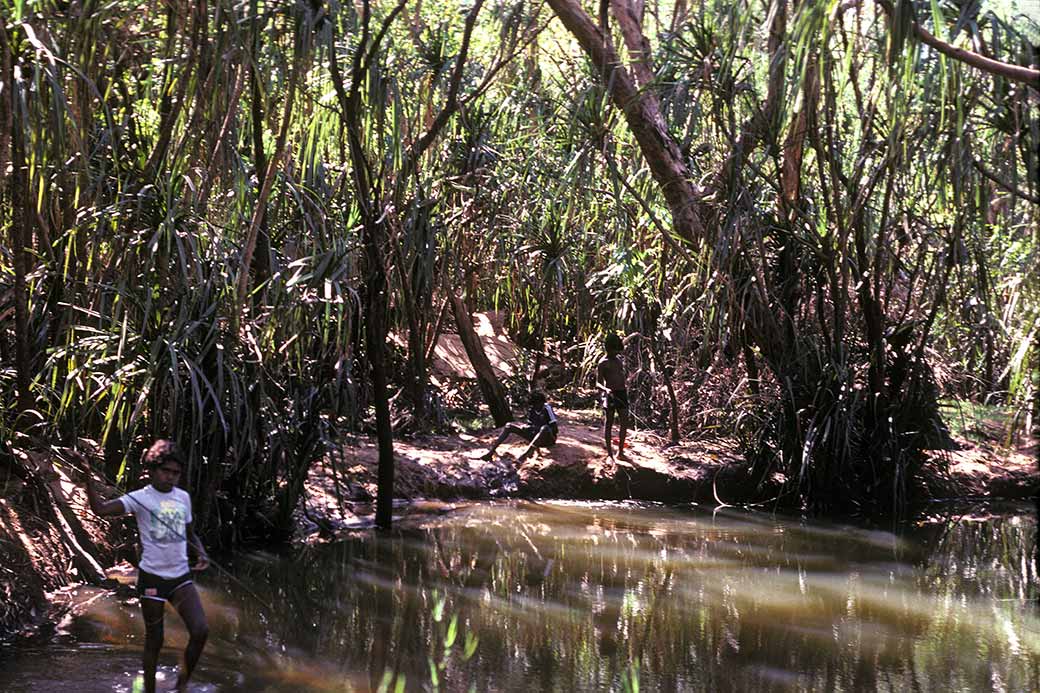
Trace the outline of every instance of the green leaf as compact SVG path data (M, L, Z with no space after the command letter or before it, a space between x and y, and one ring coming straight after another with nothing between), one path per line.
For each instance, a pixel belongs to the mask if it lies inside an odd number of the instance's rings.
M438 690L440 680L438 671L439 667L432 657L428 657L428 662L430 673L430 680L434 690Z
M475 653L479 642L479 638L471 632L467 632L464 639L463 658L464 661L468 661Z
M388 693L389 688L393 681L393 673L389 668L385 669L379 685L376 690L376 693Z
M458 619L457 615L453 615L449 622L448 628L445 636L444 647L446 651L451 649L457 637L457 631Z

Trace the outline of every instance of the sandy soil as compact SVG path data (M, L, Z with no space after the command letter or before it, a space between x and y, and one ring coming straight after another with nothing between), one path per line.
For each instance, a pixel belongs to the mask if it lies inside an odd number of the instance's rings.
M479 435L425 436L395 442L395 497L399 499L446 501L503 497L598 499L635 499L674 502L738 503L759 500L776 492L777 488L756 489L734 441L724 439L702 440L666 447L666 440L652 432L635 430L629 434L628 461L613 461L605 455L598 416L590 411L560 410L561 431L556 445L521 463L517 459L527 444L515 438L502 445L493 461L479 459L493 441L498 431L488 431ZM1040 491L1035 439L1022 440L1013 448L1005 448L994 442L975 442L957 438L960 450L931 452L916 485L922 498L1028 498ZM306 512L300 512L302 534L332 535L336 530L367 525L371 520L378 457L374 439L356 438L346 442L338 460L327 460L313 471L307 485Z
M452 500L503 497L639 498L658 500L705 496L713 483L724 481L729 489L733 473L745 469L734 442L725 440L686 442L673 447L652 431L630 430L626 443L627 460L610 459L605 452L600 419L595 411L557 409L561 431L554 447L539 450L522 463L517 460L528 444L515 436L499 447L493 461L480 460L497 436L498 429L475 435L428 435L395 442L395 498ZM312 471L307 486L306 517L319 529L332 529L359 524L376 492L375 479L378 455L374 439L354 438L346 441L337 460L328 459ZM341 505L356 512L340 513ZM731 472L721 480L717 478L722 471Z
M1035 436L1025 436L1013 441L1006 441L999 432L995 432L994 439L981 441L954 437L959 449L951 451L929 451L921 483L931 498L999 497L1004 498L1026 498L1040 493L1040 447Z

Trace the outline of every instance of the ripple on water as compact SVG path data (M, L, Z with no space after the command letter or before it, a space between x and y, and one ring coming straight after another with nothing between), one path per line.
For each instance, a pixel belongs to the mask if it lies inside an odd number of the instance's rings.
M1032 554L1037 524L1026 506L999 509L960 523L955 517L886 530L730 509L670 508L656 504L503 502L466 504L388 535L359 534L338 543L305 548L291 555L263 554L235 558L235 575L250 591L217 574L200 580L212 630L195 691L375 691L382 681L406 680L406 690L468 691L614 691L635 676L642 691L873 690L990 690L997 679L1005 691L1040 691L1040 619L1024 598L1036 585ZM2 666L0 690L16 693L58 690L130 690L138 669L140 625L135 606L110 598L97 601L71 624L61 646L20 652ZM184 631L170 614L165 661L173 662ZM248 592L258 593L274 610L257 603Z

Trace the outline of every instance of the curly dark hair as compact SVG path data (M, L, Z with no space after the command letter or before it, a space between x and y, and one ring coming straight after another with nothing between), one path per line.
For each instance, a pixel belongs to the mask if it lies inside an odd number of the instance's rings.
M604 346L606 350L620 352L623 348L623 343L620 337L615 333L608 333L604 340Z
M173 440L165 439L159 439L154 442L144 454L142 459L145 467L151 468L159 466L166 462L172 461L184 468L184 461L178 446Z

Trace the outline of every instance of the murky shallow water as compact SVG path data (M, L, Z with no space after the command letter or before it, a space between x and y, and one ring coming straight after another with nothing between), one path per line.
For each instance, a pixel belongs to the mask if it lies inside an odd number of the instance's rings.
M201 581L213 632L194 691L358 691L399 690L487 691L1040 691L1040 612L1035 601L1036 510L1029 504L961 510L937 509L894 532L744 512L613 504L497 503L468 506L383 537L369 535L284 556L257 554L237 558L233 578L214 573ZM138 669L141 627L136 606L102 594L47 645L0 652L0 692L130 691ZM170 613L163 661L170 678L183 635Z

